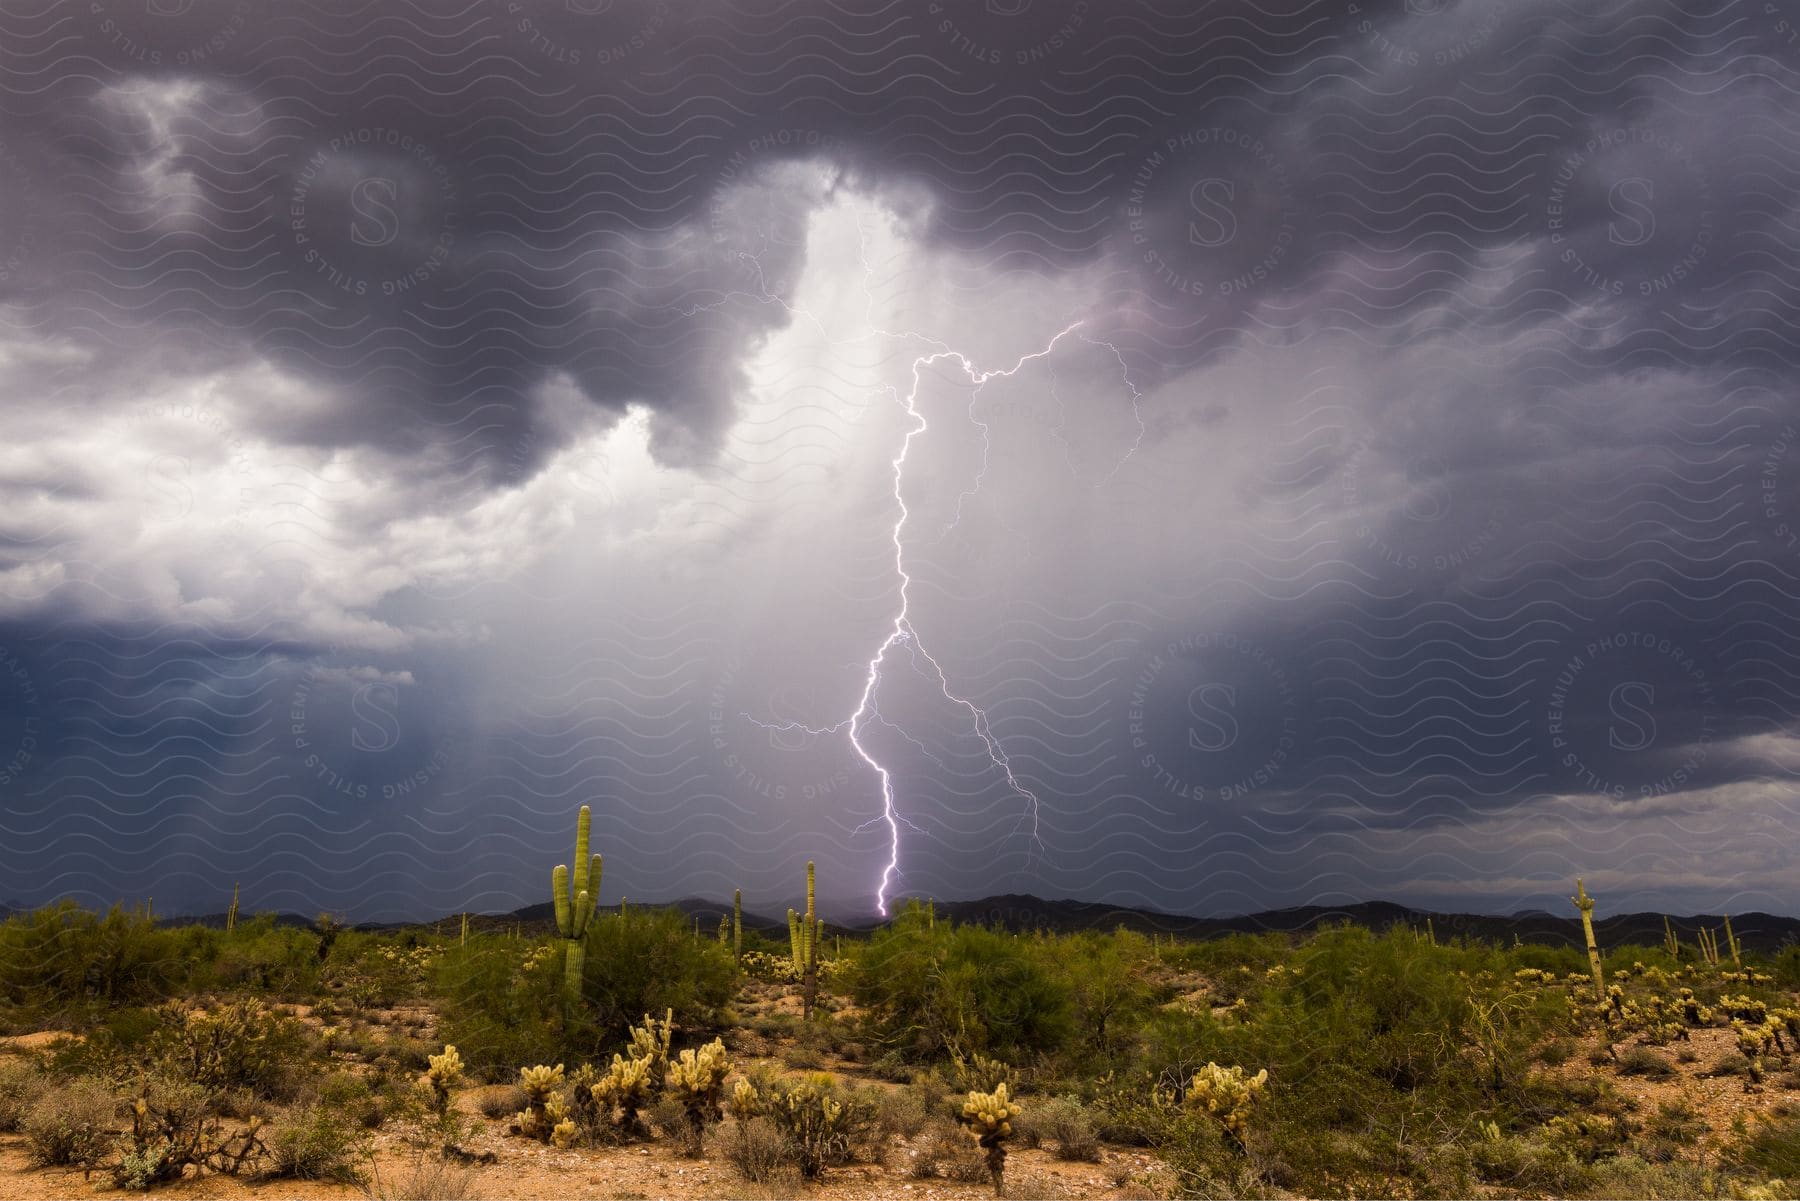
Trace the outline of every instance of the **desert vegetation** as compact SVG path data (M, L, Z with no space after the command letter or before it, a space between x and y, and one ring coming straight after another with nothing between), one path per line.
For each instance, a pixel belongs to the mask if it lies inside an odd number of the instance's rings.
M147 911L51 905L0 924L0 1197L188 1189L203 1176L213 1197L301 1182L309 1196L529 1196L564 1190L599 1196L1174 1196L1797 1197L1800 1184L1800 948L1764 956L1743 950L1727 928L1701 943L1583 948L1438 939L1429 929L1330 927L1303 937L1274 934L1185 941L1126 932L1018 933L949 921L916 902L869 934L830 935L810 896L782 942L744 927L740 908L714 931L673 909L598 904L600 861L587 848L583 818L574 872L556 869L554 923L464 921L384 932L231 913L225 927L158 923Z

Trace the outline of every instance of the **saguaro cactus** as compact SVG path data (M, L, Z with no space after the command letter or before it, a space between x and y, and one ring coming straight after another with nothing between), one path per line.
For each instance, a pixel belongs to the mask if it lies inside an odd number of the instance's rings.
M1577 895L1571 899L1580 911L1592 975L1597 998L1604 1000L1605 992L1601 960L1595 937L1592 919L1595 902L1585 891L1583 880L1577 879Z
M1715 967L1719 966L1719 954L1717 944L1717 935L1715 931L1711 931L1704 927L1700 927L1697 931L1697 939L1699 943L1702 959L1708 966Z
M554 868L552 877L553 897L558 934L565 942L565 989L571 999L579 997L585 960L585 937L589 923L597 911L597 899L602 870L602 855L589 855L591 814L589 806L584 805L579 809L575 853L575 875L572 883L568 866L559 864Z
M741 964L742 956L742 916L741 889L736 889L734 893L734 905L732 923L732 942L734 959Z
M1680 945L1668 917L1664 915L1663 921L1665 932L1664 948L1672 959L1680 959Z
M1730 956L1734 965L1741 966L1740 945L1733 932L1729 915L1723 915L1724 927Z
M233 897L227 913L225 930L229 932L234 930L239 909L239 883L234 882Z
M808 860L807 874L806 909L804 915L789 909L790 948L796 974L800 977L803 988L803 1020L810 1018L816 999L818 971L818 959L822 937L822 924L816 915L815 902L815 864Z

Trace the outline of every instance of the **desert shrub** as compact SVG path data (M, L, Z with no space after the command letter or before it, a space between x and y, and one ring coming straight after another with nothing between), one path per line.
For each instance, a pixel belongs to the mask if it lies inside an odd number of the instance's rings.
M368 1137L350 1116L328 1105L301 1106L282 1116L266 1135L270 1158L269 1175L304 1180L327 1180L356 1185L363 1180L358 1165L368 1155Z
M1081 1039L1079 1046L1104 1060L1119 1050L1155 1002L1158 994L1150 983L1147 968L1155 959L1149 939L1122 928L1110 934L1089 932L1054 941L1047 947L1059 972L1073 985L1073 1024Z
M681 1101L671 1096L664 1096L652 1104L647 1113L648 1123L673 1144L678 1153L690 1157L700 1157L703 1147L704 1127L695 1121Z
M1759 1120L1754 1129L1744 1132L1727 1151L1725 1158L1727 1165L1734 1170L1759 1176L1793 1182L1800 1181L1800 1118L1790 1112L1784 1116Z
M316 935L302 927L278 925L274 914L259 914L240 924L233 932L221 934L208 969L214 982L223 989L252 991L262 996L297 997L315 992L320 970Z
M47 1087L43 1072L34 1064L21 1059L0 1059L0 1133L11 1133L17 1131L26 1113Z
M1059 1096L1040 1100L1024 1108L1021 1115L1012 1122L1020 1145L1033 1148L1048 1144L1057 1159L1072 1162L1100 1162L1101 1148L1094 1121L1077 1097Z
M990 1180L985 1155L964 1130L949 1120L939 1120L932 1123L913 1150L907 1168L909 1175L916 1179L930 1179L939 1178L962 1183L982 1183Z
M103 915L87 911L69 901L14 915L0 923L0 1009L19 1011L55 1023L83 1024L112 1007L148 1004L175 993L186 984L188 958L182 945L190 936L158 927L147 914L114 906Z
M876 1112L876 1125L883 1139L898 1137L910 1140L918 1136L930 1120L930 1113L927 1102L918 1090L909 1088L900 1090L878 1091L871 1096Z
M877 1037L888 1046L918 1056L938 1055L952 1049L1011 1057L1054 1052L1067 1046L1075 1031L1073 986L1056 972L1051 942L1015 937L976 926L931 925L924 910L915 903L858 949L847 977L852 996L869 1014Z
M814 1180L822 1176L825 1168L850 1163L859 1147L867 1145L866 1138L875 1125L875 1108L865 1099L845 1095L828 1075L810 1075L801 1079L777 1081L764 1094L762 1109L793 1148L794 1162L803 1177Z
M380 1201L466 1201L478 1195L476 1187L477 1173L469 1167L453 1162L440 1154L417 1154L402 1171L391 1177L383 1178L378 1169L372 1169L372 1178L367 1187L368 1195Z
M754 1184L798 1184L799 1174L797 1151L791 1141L769 1118L759 1116L727 1122L718 1140L718 1147L724 1158L743 1179Z
M1574 1053L1574 1045L1569 1039L1555 1038L1548 1041L1538 1048L1536 1056L1538 1061L1548 1066L1558 1066L1568 1061Z
M243 1000L209 1011L192 1010L179 1001L168 1004L158 1013L159 1026L145 1044L144 1058L162 1072L194 1083L215 1094L238 1089L259 1097L280 1100L291 1098L300 1084L309 1040L298 1022L254 1000Z
M1295 1193L1444 1191L1440 1177L1471 1169L1422 1153L1416 1130L1468 1126L1472 1113L1497 1118L1502 1128L1537 1124L1577 1107L1574 1099L1534 1082L1532 1050L1575 1029L1564 992L1516 981L1511 953L1477 944L1436 946L1402 929L1379 935L1355 928L1326 928L1256 974L1253 1006L1217 1014L1177 1006L1162 1010L1145 1021L1133 1050L1098 1092L1093 1117L1105 1138L1155 1147L1174 1168L1184 1192L1238 1192L1268 1185ZM1181 1111L1195 1074L1208 1062L1270 1073L1267 1094L1251 1116L1240 1148Z
M1675 1068L1666 1057L1646 1047L1627 1048L1618 1056L1618 1069L1622 1075L1656 1078L1666 1078L1675 1074Z
M97 1080L77 1079L39 1096L26 1112L19 1126L26 1139L29 1158L35 1165L93 1167L108 1153L116 1125L117 1101L110 1089Z
M1750 1075L1751 1065L1749 1059L1738 1051L1727 1051L1721 1055L1711 1064L1701 1071L1700 1075L1708 1077L1742 1077Z
M258 1168L265 1156L260 1119L253 1117L235 1129L227 1129L213 1111L213 1093L191 1081L153 1074L141 1083L138 1096L131 1105L129 1130L118 1146L119 1156L113 1166L113 1183L124 1190L143 1191L181 1177L189 1166L235 1175Z
M677 911L634 909L625 914L604 913L589 925L581 1007L564 1021L562 948L551 941L534 945L486 938L444 951L436 970L444 997L444 1037L457 1045L470 1071L490 1080L505 1080L522 1064L604 1060L620 1044L627 1028L645 1014L672 1011L684 1028L706 1027L718 1022L735 986L736 974L729 949L710 939L695 940L687 920Z
M483 1091L477 1103L478 1108L484 1117L497 1120L510 1118L524 1109L527 1099L525 1091L516 1085L508 1084L488 1088Z
M910 1082L913 1077L914 1069L900 1053L889 1049L873 1061L869 1068L870 1075L877 1079L904 1084Z

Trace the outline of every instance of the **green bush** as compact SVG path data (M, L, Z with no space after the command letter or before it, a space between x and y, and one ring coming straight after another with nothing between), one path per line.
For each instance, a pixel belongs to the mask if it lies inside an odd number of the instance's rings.
M565 1015L562 948L554 939L534 944L489 937L446 950L436 968L444 1003L444 1039L457 1045L470 1071L493 1082L511 1079L522 1064L597 1061L621 1045L627 1029L646 1015L673 1010L678 1024L689 1031L718 1023L737 983L731 951L713 939L695 940L686 917L674 910L634 909L625 914L603 913L589 925L580 1008Z
M357 1185L363 1180L358 1166L367 1156L369 1141L352 1117L328 1105L300 1107L277 1121L266 1137L271 1163L269 1175L305 1180L328 1180Z
M1020 1059L1066 1049L1076 1032L1074 994L1070 980L1058 974L1054 941L1012 936L975 926L931 925L924 910L915 903L858 949L847 980L854 999L869 1013L877 1036L888 1045L922 1058L954 1051Z
M0 1059L0 1133L11 1133L18 1130L27 1112L44 1092L47 1086L43 1073L36 1065L21 1059Z
M117 1101L109 1087L96 1080L78 1079L41 1094L29 1107L20 1124L31 1162L41 1166L71 1166L87 1168L98 1165L110 1149L117 1126Z
M80 1025L107 1009L153 1002L176 993L186 985L188 956L184 954L184 937L173 931L158 928L147 915L114 906L103 915L87 911L69 901L14 915L0 923L0 1008L13 1012L10 1022L44 1022Z
M145 1045L144 1057L163 1072L194 1083L215 1094L236 1090L272 1100L289 1100L301 1084L310 1040L297 1022L255 1000L242 1000L205 1012L191 1010L183 1003L171 1003L158 1012L159 1026Z
M1754 1130L1746 1133L1728 1150L1726 1163L1736 1170L1786 1181L1791 1184L1800 1183L1800 1118L1790 1114L1784 1117L1760 1121Z

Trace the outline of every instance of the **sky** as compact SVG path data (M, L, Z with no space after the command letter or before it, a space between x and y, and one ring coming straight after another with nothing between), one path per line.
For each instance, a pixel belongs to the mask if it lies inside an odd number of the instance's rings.
M220 911L240 881L245 907L397 920L540 903L590 804L606 902L731 896L768 912L798 901L810 858L827 919L863 918L903 898L1035 893L1209 915L1382 899L1456 912L1567 911L1576 875L1606 911L1800 912L1800 351L1800 10L1762 0L423 0L0 0L0 903L144 901L167 913Z

